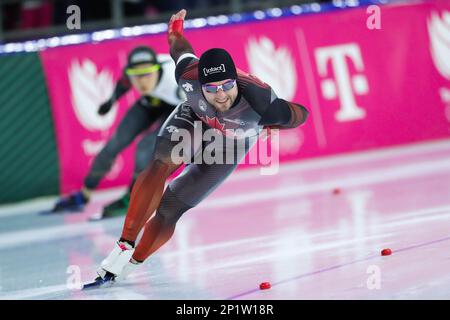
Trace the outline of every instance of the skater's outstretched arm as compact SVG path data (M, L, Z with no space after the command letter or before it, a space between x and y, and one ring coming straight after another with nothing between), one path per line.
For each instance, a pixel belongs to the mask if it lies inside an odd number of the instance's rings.
M281 129L294 128L304 123L307 118L309 113L307 109L302 105L279 98L270 86L252 75L248 75L240 74L240 86L244 96L250 103L253 108L261 117L258 125Z
M298 127L305 122L310 112L303 106L299 104L281 99L277 98L273 101L272 101L262 115L262 117L258 124L265 126L269 126L272 128L285 129Z

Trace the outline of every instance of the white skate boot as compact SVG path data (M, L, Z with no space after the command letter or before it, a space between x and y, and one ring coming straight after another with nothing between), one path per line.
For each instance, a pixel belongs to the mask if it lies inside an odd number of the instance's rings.
M82 289L86 289L100 286L109 283L114 282L119 279L125 279L121 275L124 267L131 263L130 260L134 252L134 248L129 244L125 242L117 241L114 248L110 254L102 261L101 266L97 271L98 277L91 283L84 285ZM127 266L127 270L130 268ZM129 275L130 271L127 271Z
M105 272L109 272L113 274L117 277L121 273L124 266L128 263L134 253L134 249L129 243L117 241L115 246L111 253L102 261L101 266L97 272L101 277Z

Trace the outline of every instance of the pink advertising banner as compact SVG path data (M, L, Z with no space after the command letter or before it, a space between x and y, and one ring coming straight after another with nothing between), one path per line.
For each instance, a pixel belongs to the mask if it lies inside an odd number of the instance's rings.
M301 128L280 132L280 162L337 154L436 139L448 139L450 130L450 2L436 0L421 3L383 6L379 12L379 24L374 23L365 7L198 29L186 30L185 35L192 45L197 55L212 47L223 47L231 53L238 67L259 77L272 86L278 96L304 105L312 112L308 122ZM80 186L95 154L114 130L127 108L135 98L132 94L122 99L119 108L105 119L95 114L97 106L111 91L111 85L120 75L128 51L138 44L148 44L161 53L167 53L166 34L160 34L129 39L50 49L41 53L47 78L56 127L61 169L61 190L64 192ZM118 159L115 171L100 186L105 187L127 183L134 163L133 146Z

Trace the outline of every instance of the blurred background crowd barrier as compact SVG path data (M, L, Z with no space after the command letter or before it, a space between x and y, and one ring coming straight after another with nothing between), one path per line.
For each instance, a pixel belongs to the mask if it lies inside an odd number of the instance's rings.
M120 27L152 23L167 22L171 15L182 8L189 10L189 18L205 17L209 15L228 14L237 12L250 11L274 7L286 6L312 2L311 0L194 0L66 0L2 0L0 6L0 40L7 41L14 41L38 37L59 35L69 33L66 27L67 15L67 7L74 5L80 6L81 10L84 31L91 31L114 27ZM318 3L328 1L314 1Z
M280 132L279 156L282 163L317 157L448 138L450 126L450 2L445 0L411 1L336 1L328 3L294 4L281 1L261 2L271 8L258 8L256 2L248 1L2 1L2 37L4 41L0 48L0 204L36 197L68 192L79 188L93 158L114 131L127 109L137 97L136 91L128 93L106 117L97 115L97 107L109 97L126 61L127 53L134 47L142 44L152 46L158 53L169 53L166 37L167 20L180 6L189 9L185 34L198 55L210 47L222 47L230 51L240 69L256 75L271 85L280 97L302 103L312 112L308 123L300 128ZM127 184L131 178L135 143L119 156L112 170L99 187L106 188ZM77 2L81 9L81 30L70 31L64 26L67 6ZM39 12L39 20L32 12Z

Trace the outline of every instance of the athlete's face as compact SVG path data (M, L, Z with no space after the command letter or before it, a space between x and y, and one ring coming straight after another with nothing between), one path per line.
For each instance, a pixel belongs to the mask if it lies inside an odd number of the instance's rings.
M234 82L234 86L228 90L224 90L224 88L219 88L215 93L207 91L203 85L202 90L205 97L208 103L210 104L220 112L224 112L230 109L236 99L238 94L238 90L236 82ZM208 83L206 86L215 86L222 85L234 80L230 79L226 79L226 80L215 82Z
M148 63L146 64L140 64L134 67L133 66L133 70L136 75L130 75L131 82L134 87L138 90L141 95L149 94L153 91L157 84L159 76L158 70L148 73L144 71L151 69L153 65ZM145 72L142 74L140 74L140 71Z

